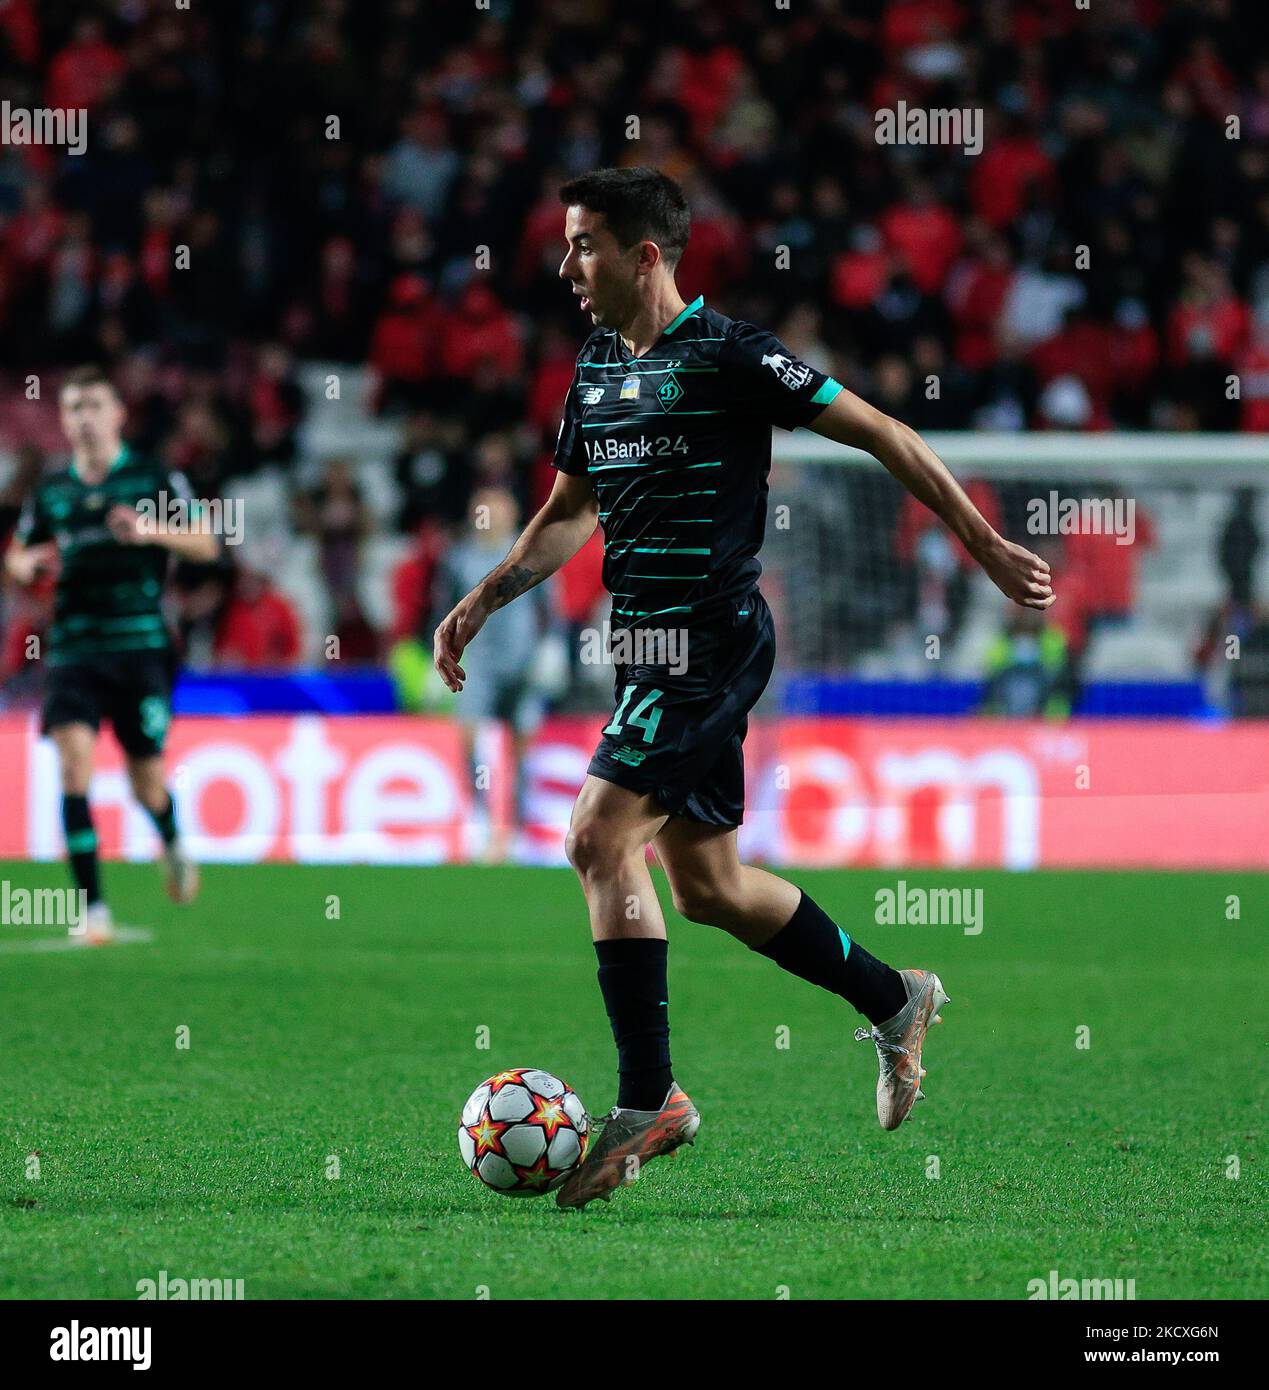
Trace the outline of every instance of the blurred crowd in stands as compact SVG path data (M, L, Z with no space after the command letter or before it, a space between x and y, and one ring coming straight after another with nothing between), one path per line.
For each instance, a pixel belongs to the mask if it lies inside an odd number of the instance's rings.
M654 164L681 180L693 207L693 233L677 281L721 311L772 326L790 347L918 430L1269 430L1269 57L1261 42L1264 0L943 0L804 0L784 11L765 1L492 0L487 8L425 0L223 0L178 11L168 0L6 0L0 7L0 83L12 104L88 109L88 152L0 145L0 450L24 451L4 494L12 505L58 442L49 405L27 400L27 377L88 359L110 364L130 405L132 440L184 470L198 496L213 496L265 468L296 475L291 505L296 530L315 536L347 652L378 661L394 638L431 628L431 583L479 488L507 491L523 516L550 486L548 459L586 321L555 276L563 248L559 183L599 164ZM351 596L370 518L352 460L333 460L317 487L297 476L306 403L296 366L308 361L371 365L368 413L399 428L397 530L419 539L395 579L393 631L374 631ZM183 574L181 623L202 661L285 666L301 652L295 610L263 573ZM862 564L895 575L912 611L922 600L917 557L925 522L879 477L860 504L883 524ZM878 145L874 113L903 101L910 107L982 110L984 147ZM598 592L598 558L590 553L554 592L567 621L589 613ZM1109 612L1126 597L1111 585L1096 601Z

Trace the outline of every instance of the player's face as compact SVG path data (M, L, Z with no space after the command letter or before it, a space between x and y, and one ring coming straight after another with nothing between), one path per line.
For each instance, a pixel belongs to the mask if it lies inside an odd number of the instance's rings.
M73 449L100 456L112 455L118 451L125 414L122 403L111 387L103 383L86 386L70 386L64 389L60 398L60 417L62 428Z
M559 271L560 277L570 282L584 312L589 313L595 325L620 328L629 318L637 303L636 284L640 242L622 252L614 234L606 228L604 215L578 205L567 208L565 231L569 249Z

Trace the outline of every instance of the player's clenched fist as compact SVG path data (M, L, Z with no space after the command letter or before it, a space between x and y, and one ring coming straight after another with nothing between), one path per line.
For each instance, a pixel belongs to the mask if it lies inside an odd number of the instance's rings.
M5 560L6 572L20 585L32 585L39 576L46 574L56 574L60 571L59 555L55 541L27 547L15 546L7 553Z
M1055 600L1050 567L1047 561L1023 547L998 537L996 542L988 552L978 557L980 565L996 585L1006 596L1022 606L1043 610L1051 606Z
M147 526L143 524L140 514L133 508L122 504L112 506L106 517L106 524L114 539L121 544L136 545L144 545L152 543L155 537L154 525Z

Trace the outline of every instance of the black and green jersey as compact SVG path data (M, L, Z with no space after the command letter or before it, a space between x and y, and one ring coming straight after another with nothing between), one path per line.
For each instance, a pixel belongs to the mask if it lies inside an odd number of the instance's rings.
M772 423L788 430L810 423L841 390L840 384L793 356L773 334L705 308L699 297L670 324L643 357L632 357L616 330L596 329L583 347L566 403L554 461L556 469L593 480L605 539L604 582L613 597L613 627L627 628L649 619L688 627L706 623L753 589L761 570L757 557L765 530Z
M191 498L185 478L125 447L104 478L90 485L81 479L73 465L43 478L26 505L16 533L22 545L35 545L51 540L57 544L61 564L47 654L51 665L66 665L90 656L167 649L169 637L161 610L161 597L171 552L158 545L125 545L115 540L106 525L106 515L117 503L134 507L145 499L153 500L158 518L165 517L171 500Z

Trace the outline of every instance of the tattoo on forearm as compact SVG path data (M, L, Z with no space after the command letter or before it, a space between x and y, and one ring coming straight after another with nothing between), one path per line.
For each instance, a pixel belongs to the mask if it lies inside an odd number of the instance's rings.
M537 573L528 567L513 564L497 579L494 589L494 596L500 606L505 605L532 586L538 579Z

